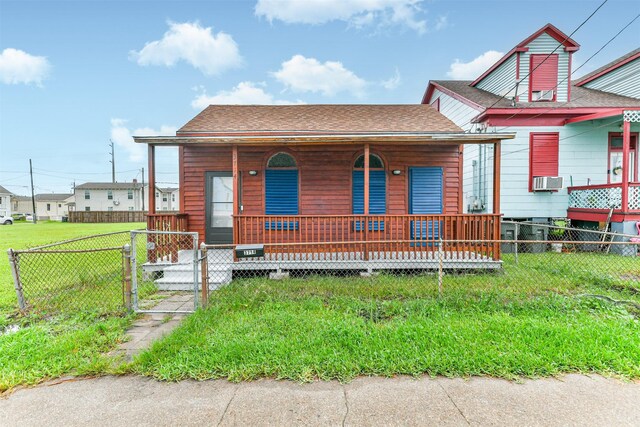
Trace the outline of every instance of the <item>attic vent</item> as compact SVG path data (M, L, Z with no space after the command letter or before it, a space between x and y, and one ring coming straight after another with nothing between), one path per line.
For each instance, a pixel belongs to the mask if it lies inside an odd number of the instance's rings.
M547 191L558 190L563 188L563 177L533 177L533 191Z
M553 101L554 97L554 90L544 90L542 91L536 91L532 92L532 101Z

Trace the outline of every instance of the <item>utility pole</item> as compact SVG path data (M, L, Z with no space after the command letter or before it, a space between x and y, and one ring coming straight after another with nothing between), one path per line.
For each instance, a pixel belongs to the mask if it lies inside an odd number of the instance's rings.
M36 206L34 188L33 179L33 175L32 160L30 159L29 158L30 170L31 189L32 203L33 214L32 216L34 225L35 223L36 225L37 221Z
M144 213L145 209L145 198L144 194L145 188L144 167L142 169L142 210Z
M110 153L111 157L110 164L111 162L112 168L112 183L114 183L116 182L115 171L115 155L114 144L112 140L110 140L110 144L109 145L111 149Z

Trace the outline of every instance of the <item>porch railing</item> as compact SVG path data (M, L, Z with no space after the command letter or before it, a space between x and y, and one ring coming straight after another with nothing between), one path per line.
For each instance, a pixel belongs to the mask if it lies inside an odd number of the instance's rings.
M380 254L393 253L437 252L439 240L465 240L447 250L496 260L500 259L500 244L488 244L480 240L500 240L500 215L459 215L384 215L294 216L259 216L243 215L234 217L234 241L238 244L267 244L269 251L285 250L289 252L305 253L311 251L347 253L360 252L364 260ZM323 245L309 245L309 243L317 243Z
M569 209L578 209L601 210L609 211L612 207L616 211L622 210L622 184L618 183L616 184L609 184L569 187L568 189L569 199ZM628 211L632 212L636 212L640 211L640 183L630 183L628 189L628 198L629 202Z
M181 236L173 234L154 234L149 236L147 244L148 258L151 262L163 262L176 263L178 260L178 251L189 248L189 242L183 242ZM188 215L180 213L152 214L147 215L147 230L161 232L184 232L188 231Z
M187 231L188 223L188 215L182 213L160 214L147 214L147 229L155 231L181 231L179 232Z

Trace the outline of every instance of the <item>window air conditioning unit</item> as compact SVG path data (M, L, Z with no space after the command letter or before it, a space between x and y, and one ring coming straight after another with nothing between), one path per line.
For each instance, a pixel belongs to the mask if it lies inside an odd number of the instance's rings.
M117 200L114 200L113 203L116 207L117 206L121 203Z
M532 93L532 97L533 101L553 101L554 95L554 90L548 90L544 91L536 91Z
M558 190L563 188L563 177L533 177L533 191L545 191Z

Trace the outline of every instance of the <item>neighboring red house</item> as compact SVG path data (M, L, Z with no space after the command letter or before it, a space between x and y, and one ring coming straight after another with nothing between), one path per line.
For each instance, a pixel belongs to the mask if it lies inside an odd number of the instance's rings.
M431 105L468 132L514 132L516 137L502 151L502 213L508 219L547 222L557 218L570 218L573 225L596 228L610 218L612 231L636 234L636 224L640 219L639 143L640 121L640 49L636 49L577 80L573 79L573 55L581 46L553 25L547 24L516 45L498 61L473 81L431 80L421 102ZM465 181L463 190L464 212L486 213L491 211L491 200L487 195L491 188L491 171L484 166L491 157L491 147L475 146L464 152Z
M156 214L151 198L148 229L153 230L195 230L206 244L265 244L265 252L311 253L349 262L378 261L374 268L393 268L391 261L417 261L415 253L427 254L435 250L439 239L499 240L499 184L500 140L513 137L507 134L468 134L429 105L335 105L245 106L218 105L208 107L171 136L135 137L135 141L149 145L149 186L153 195L156 146L179 146L180 213L175 215ZM494 202L495 213L483 215L463 215L462 184L462 153L465 144L490 144L495 146ZM500 260L499 245L477 243L454 248L461 268L465 261L482 260L492 262Z

